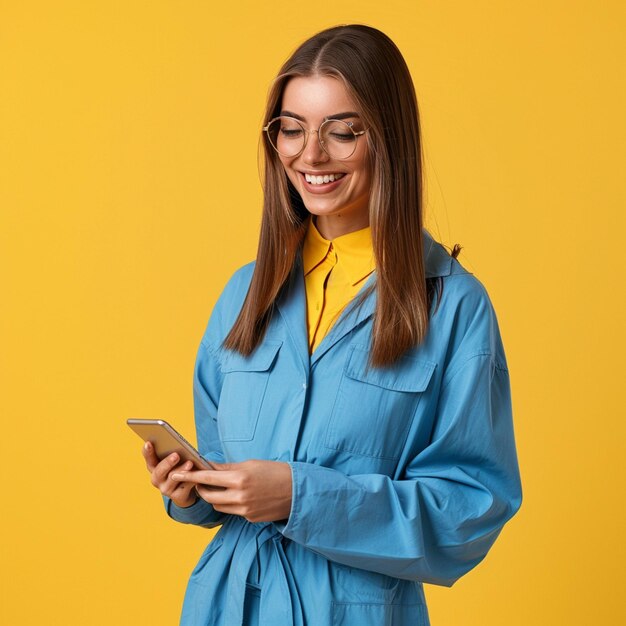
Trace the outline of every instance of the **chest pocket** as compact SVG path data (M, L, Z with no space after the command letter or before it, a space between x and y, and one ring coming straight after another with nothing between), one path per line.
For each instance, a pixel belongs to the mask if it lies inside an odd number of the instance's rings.
M325 446L333 449L375 458L394 460L400 456L414 415L436 367L435 363L406 356L402 357L390 368L368 368L369 349L355 345L345 365L328 425L325 440Z
M217 417L219 433L222 441L249 441L253 439L269 379L271 375L274 363L282 342L263 342L250 356L246 357L236 352L229 353L221 366L221 370L224 375L223 383L219 401Z

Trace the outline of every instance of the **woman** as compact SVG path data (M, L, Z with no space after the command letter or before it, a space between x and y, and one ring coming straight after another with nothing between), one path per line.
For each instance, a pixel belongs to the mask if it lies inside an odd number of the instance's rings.
M429 624L422 583L450 585L482 560L503 526L521 505L521 492L512 425L508 371L496 319L483 285L422 228L422 182L420 132L415 94L407 66L391 39L373 28L358 25L331 28L307 40L283 66L270 92L263 131L265 160L264 207L257 261L237 270L218 300L199 348L193 384L199 450L216 469L196 472L173 455L159 462L149 444L143 451L154 483L165 496L168 514L180 522L220 528L190 578L182 615L182 624L367 625Z

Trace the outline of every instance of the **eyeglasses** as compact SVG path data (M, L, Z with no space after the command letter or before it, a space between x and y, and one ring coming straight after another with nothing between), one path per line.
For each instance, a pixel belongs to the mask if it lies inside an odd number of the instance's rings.
M358 137L364 134L368 130L357 131L353 130L353 122L347 122L342 120L328 119L323 122L318 129L306 129L299 120L288 116L280 116L271 120L262 130L267 133L268 138L273 148L282 156L289 158L293 158L299 155L304 151L309 134L316 133L320 146L329 157L341 160L349 158L355 152Z

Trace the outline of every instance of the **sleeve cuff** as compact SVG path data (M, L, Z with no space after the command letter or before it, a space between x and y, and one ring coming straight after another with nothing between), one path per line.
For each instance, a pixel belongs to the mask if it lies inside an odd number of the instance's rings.
M292 493L290 514L287 519L273 522L274 527L287 538L287 530L292 528L296 507L296 503L297 487L296 483L299 477L298 470L296 467L297 462L287 461L291 469L292 477Z
M286 537L291 538L294 533L299 503L299 496L301 489L300 483L301 477L300 467L301 463L288 461L289 466L290 464L292 475L292 491L291 508L289 516L286 521L283 520L274 522L275 527Z
M221 521L222 514L216 511L212 505L200 498L192 505L184 508L176 505L171 499L164 497L164 502L168 515L175 520L182 523L200 525L215 525Z

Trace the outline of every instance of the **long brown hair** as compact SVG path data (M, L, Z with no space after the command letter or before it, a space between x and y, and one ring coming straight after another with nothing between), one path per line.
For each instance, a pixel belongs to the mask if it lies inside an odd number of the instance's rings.
M332 76L342 81L357 105L366 129L372 174L369 205L369 215L376 266L376 306L373 325L370 364L378 367L390 365L408 349L422 342L427 332L431 301L441 289L440 282L427 285L422 248L422 154L418 107L413 84L407 65L395 44L379 30L363 25L330 27L304 42L283 65L269 92L264 124L279 114L284 87L291 78L319 75ZM278 156L265 135L263 141L264 171L264 204L257 258L251 284L239 315L224 342L224 347L249 355L262 339L274 310L276 301L294 269L294 262L305 235L309 215L300 196L288 179ZM356 306L369 295L370 288L355 301Z

